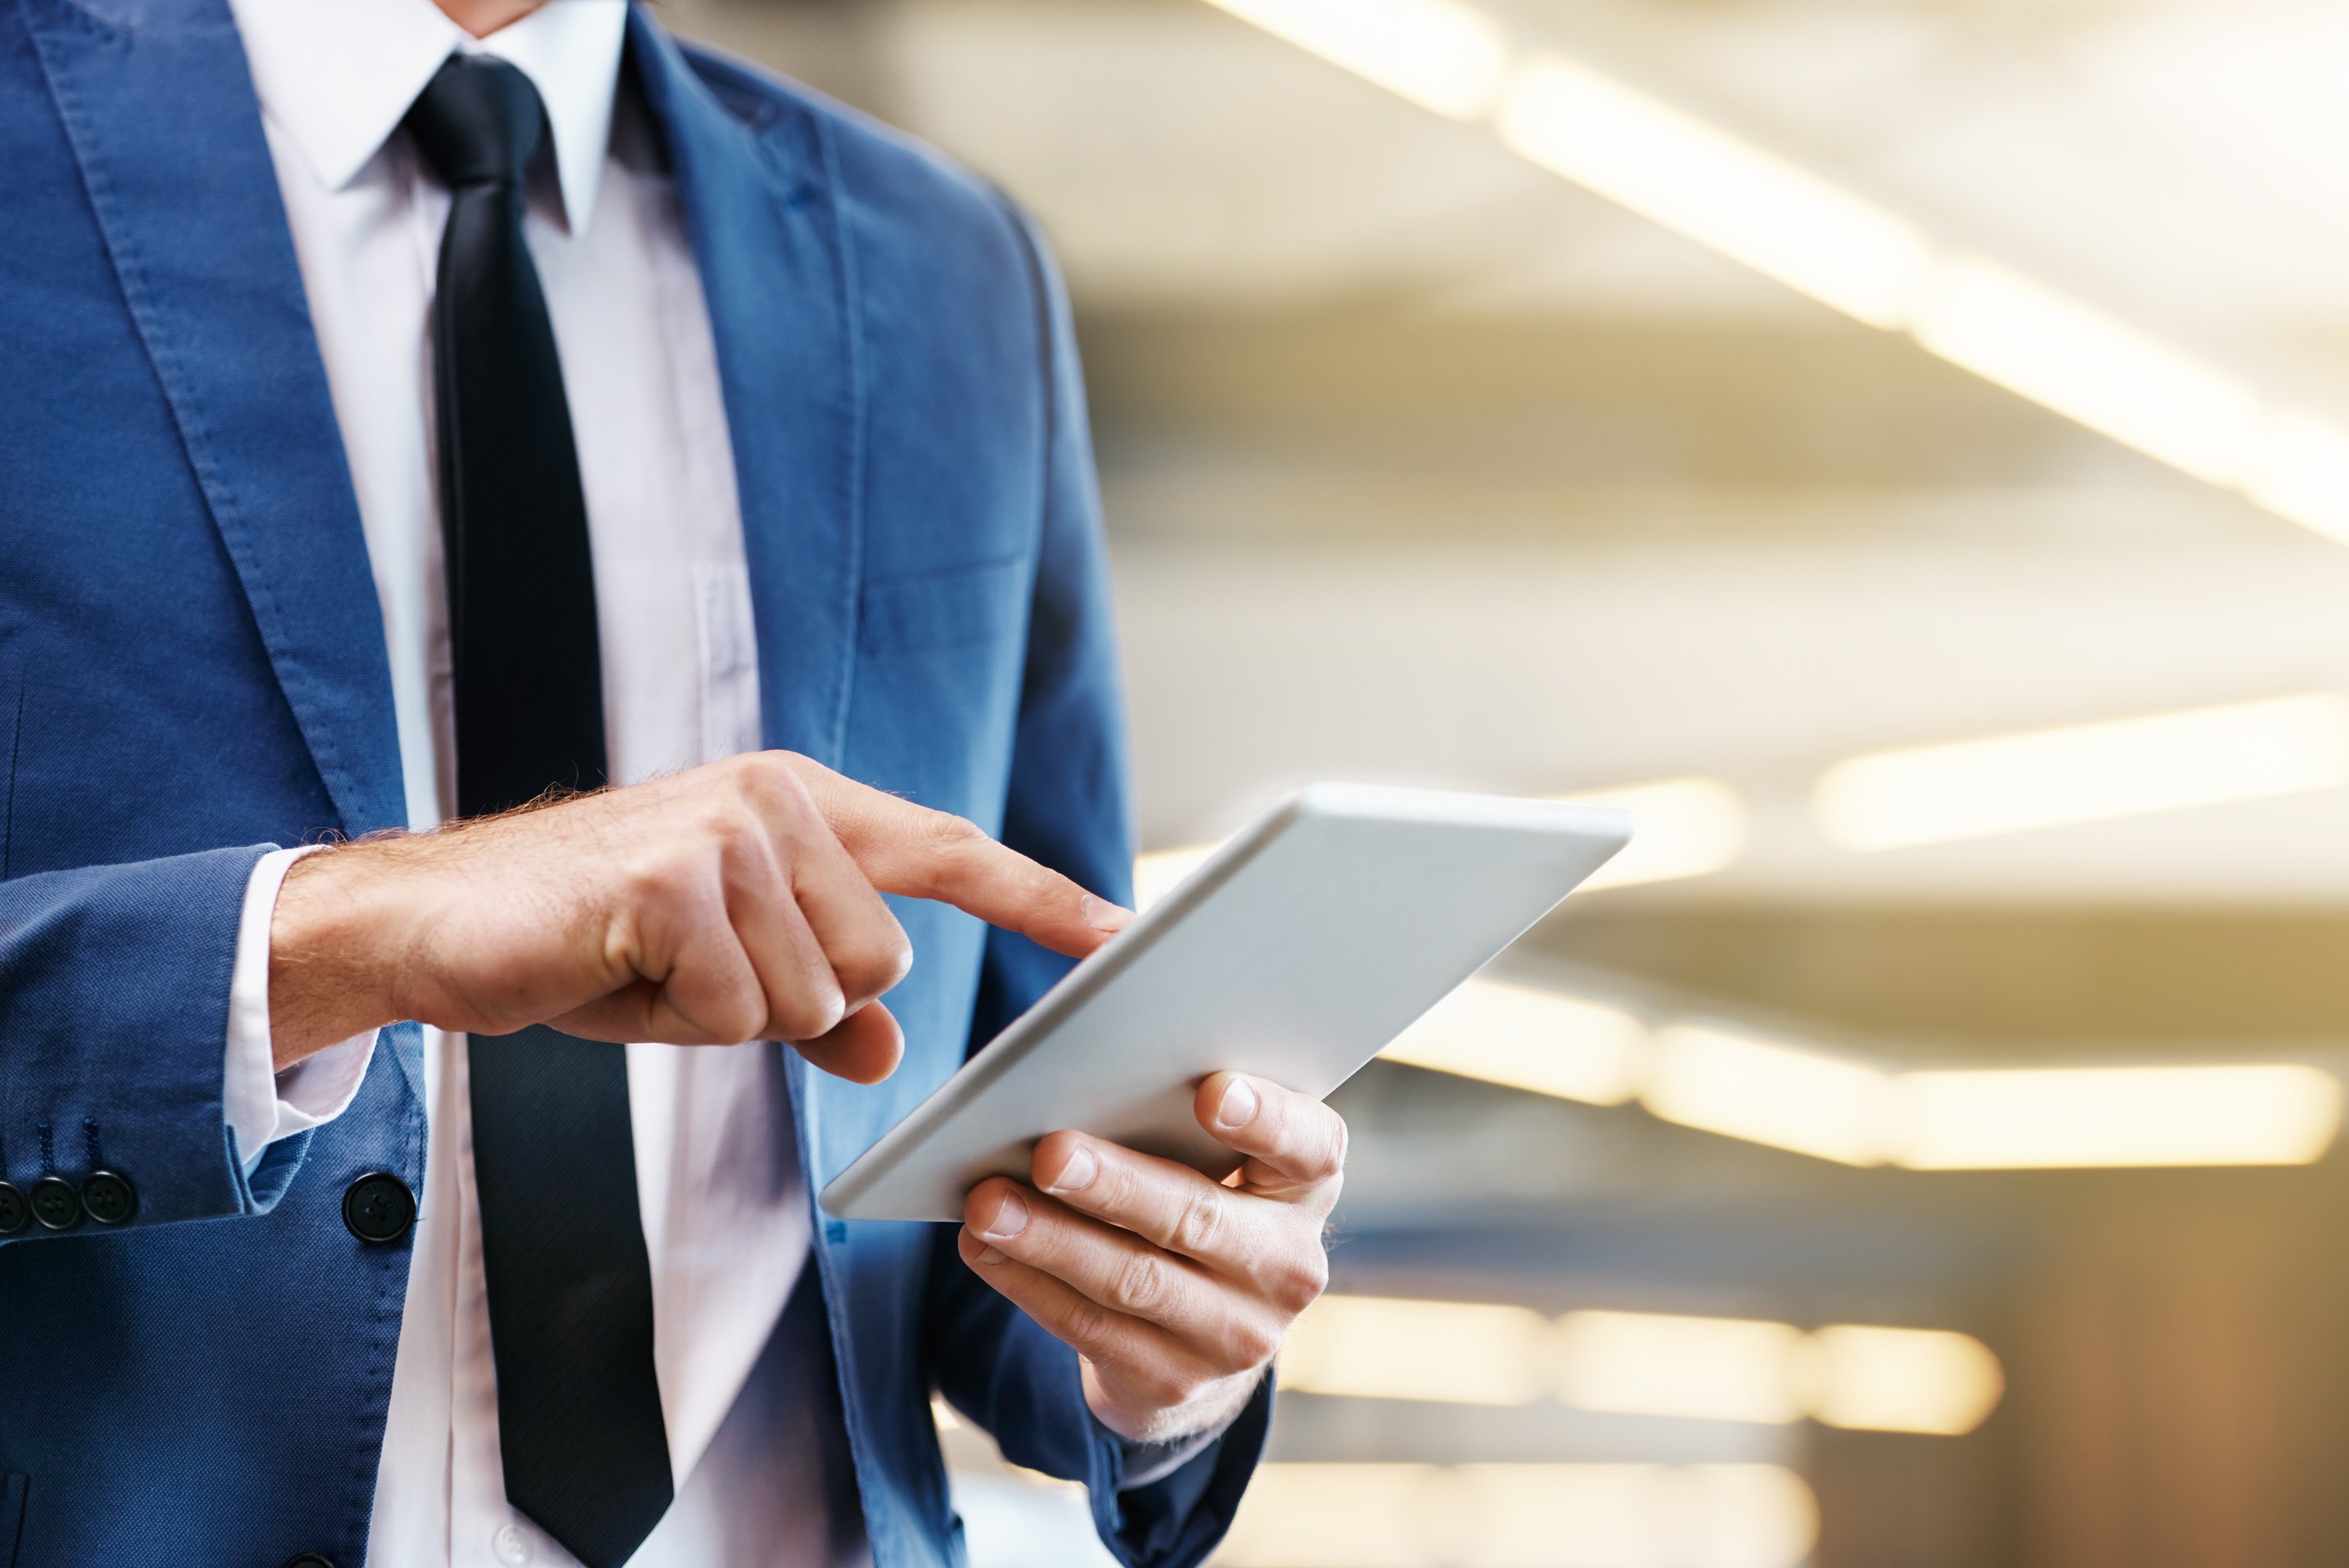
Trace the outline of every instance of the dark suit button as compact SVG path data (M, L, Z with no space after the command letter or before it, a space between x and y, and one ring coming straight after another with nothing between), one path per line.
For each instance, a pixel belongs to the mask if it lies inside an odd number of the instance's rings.
M416 1216L416 1201L409 1186L394 1174L378 1171L361 1176L347 1188L343 1202L343 1216L347 1227L356 1238L371 1244L392 1243L407 1234Z
M325 1556L314 1553L304 1553L289 1559L282 1568L335 1568L333 1562Z
M30 1203L35 1217L43 1227L57 1231L67 1231L78 1225L84 1216L79 1194L71 1183L57 1176L47 1176L36 1182L30 1191Z
M138 1210L136 1192L128 1179L117 1173L101 1170L94 1173L84 1181L81 1188L82 1203L89 1217L102 1225L119 1225L130 1220Z
M0 1181L0 1235L13 1234L24 1230L32 1220L31 1207L26 1195L20 1189L10 1183Z

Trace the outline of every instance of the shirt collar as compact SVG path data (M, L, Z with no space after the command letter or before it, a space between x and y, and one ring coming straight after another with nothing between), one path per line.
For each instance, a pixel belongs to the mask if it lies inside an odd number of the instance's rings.
M382 147L440 65L452 52L478 50L506 59L528 76L545 105L565 224L574 234L585 231L592 216L609 140L626 17L626 0L553 0L485 39L475 40L429 0L230 0L263 109L330 190L347 186Z

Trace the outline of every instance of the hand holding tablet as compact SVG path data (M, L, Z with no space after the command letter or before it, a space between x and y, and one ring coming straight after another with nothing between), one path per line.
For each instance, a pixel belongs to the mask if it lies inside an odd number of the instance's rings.
M1530 927L1629 840L1630 823L1621 812L1553 803L1347 784L1320 784L1286 798L1216 853L1185 882L1074 971L823 1190L823 1207L844 1219L960 1220L968 1194L989 1175L1027 1178L1039 1138L1066 1128L1223 1179L1241 1158L1201 1127L1192 1103L1204 1079L1236 1071L1319 1100L1329 1094L1419 1016Z

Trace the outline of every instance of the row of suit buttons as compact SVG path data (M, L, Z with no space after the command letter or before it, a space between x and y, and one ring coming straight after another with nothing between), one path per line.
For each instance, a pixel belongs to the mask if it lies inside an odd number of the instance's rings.
M12 1235L36 1222L52 1231L74 1230L86 1218L106 1226L124 1225L137 1213L138 1199L130 1181L118 1173L100 1169L84 1179L78 1189L70 1180L52 1174L34 1182L28 1192L6 1181L0 1181L0 1235Z
M89 1175L79 1186L54 1174L34 1182L29 1191L0 1179L0 1236L16 1234L36 1222L52 1231L71 1231L87 1219L109 1227L125 1224L137 1215L138 1197L130 1181L118 1173L101 1170ZM364 1243L385 1244L404 1238L415 1220L417 1207L413 1192L398 1176L379 1170L361 1176L346 1189L341 1214L349 1231Z

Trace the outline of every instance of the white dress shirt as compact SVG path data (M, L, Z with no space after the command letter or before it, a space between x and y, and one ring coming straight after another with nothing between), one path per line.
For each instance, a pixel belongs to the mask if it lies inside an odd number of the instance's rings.
M486 48L523 70L545 104L552 139L530 192L526 230L554 324L577 444L594 557L610 773L625 784L761 744L751 610L733 464L706 302L655 132L632 95L618 93L625 0L561 0L476 44L429 0L231 0L247 52L357 495L387 641L411 827L444 821L453 800L451 682L434 473L428 321L448 195L419 166L400 120L452 50ZM678 1496L634 1563L640 1568L806 1568L863 1559L859 1521L827 1519L815 1448L825 1439L773 1331L810 1255L811 1214L799 1173L780 1048L626 1047L636 1167L654 1293L656 1365ZM466 1039L423 1031L430 1136L373 1518L372 1568L502 1568L575 1561L507 1506L503 1488L469 1115ZM265 857L249 885L235 967L226 1064L228 1116L243 1157L342 1112L368 1065L373 1036L345 1043L273 1077L268 1027L268 924L288 850Z

